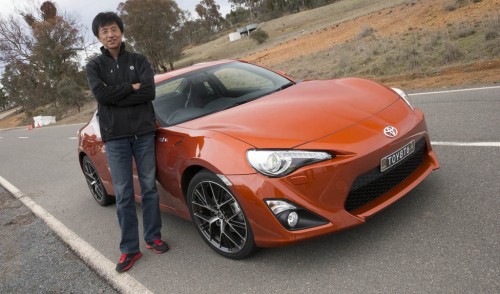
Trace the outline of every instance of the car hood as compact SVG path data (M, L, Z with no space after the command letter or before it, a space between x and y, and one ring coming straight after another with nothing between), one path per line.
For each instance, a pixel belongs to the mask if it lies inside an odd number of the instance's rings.
M210 130L220 132L245 142L257 148L292 148L305 143L337 132L371 116L379 112L399 99L398 95L384 86L368 80L353 78L332 80L312 81L302 82L286 89L236 107L180 124L180 127L199 130Z

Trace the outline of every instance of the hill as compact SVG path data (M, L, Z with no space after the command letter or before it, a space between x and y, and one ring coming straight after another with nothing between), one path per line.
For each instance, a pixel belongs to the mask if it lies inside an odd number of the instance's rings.
M368 78L407 90L445 88L500 83L500 0L342 0L329 5L258 24L259 28L267 32L270 39L259 45L249 37L230 43L227 33L213 41L184 50L182 59L174 64L178 69L199 62L218 59L242 59L277 70L281 70L298 79L327 79L346 76L355 76ZM96 107L93 101L80 114L68 113L59 123L86 122ZM23 125L23 114L0 119L0 128Z
M345 0L326 6L258 24L270 37L266 43L258 45L248 37L231 43L226 35L211 42L184 51L184 57L175 65L181 67L211 59L238 58L283 71L298 79L326 79L345 76L365 77L406 89L436 88L495 83L500 83L500 16L500 0L395 0L391 1L375 0Z

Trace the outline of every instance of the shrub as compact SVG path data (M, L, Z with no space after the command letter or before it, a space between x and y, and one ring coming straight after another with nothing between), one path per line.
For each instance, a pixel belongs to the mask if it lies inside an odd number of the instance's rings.
M456 38L465 38L472 35L476 33L476 31L472 25L470 24L461 24L458 29L457 29L455 34Z
M442 55L442 60L446 63L450 63L459 60L464 54L460 48L454 44L452 43L446 43L443 48Z
M487 31L485 34L485 40L487 40L485 41L492 40L498 37L498 32L496 31Z
M447 11L451 11L455 10L459 8L467 5L468 0L456 0L453 2L449 2L445 4L445 10Z
M495 17L484 20L483 21L483 25L485 32L485 40L487 41L496 39L499 35L500 27L500 17L499 19L497 15L496 19Z
M263 30L259 28L250 34L250 38L251 38L257 42L259 44L260 44L266 41L269 37L269 35Z
M373 34L374 33L374 29L371 27L366 27L366 26L362 28L362 30L358 33L357 38L359 39L367 37Z

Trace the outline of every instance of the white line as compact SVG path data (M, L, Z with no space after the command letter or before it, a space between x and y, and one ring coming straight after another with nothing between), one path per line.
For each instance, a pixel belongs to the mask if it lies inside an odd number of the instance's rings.
M432 145L441 146L462 146L481 147L500 147L500 142L431 142Z
M22 194L22 192L2 177L0 175L0 184L7 190L17 198L37 216L43 220L86 264L92 268L104 279L120 292L125 293L153 293L127 273L118 274L115 270L115 264L86 242L68 228L29 197Z
M482 90L495 89L500 89L500 86L492 86L490 87L473 88L463 89L451 90L437 91L431 92L415 93L407 94L411 96L426 95L438 94L447 93L459 92L472 91Z
M71 140L75 140L79 138L75 137L70 137L67 139Z
M17 137L20 139L28 139L30 137Z

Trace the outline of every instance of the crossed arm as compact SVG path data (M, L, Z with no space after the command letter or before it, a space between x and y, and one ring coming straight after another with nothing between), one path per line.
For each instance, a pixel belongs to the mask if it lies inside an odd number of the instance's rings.
M139 63L140 67L136 69L139 83L133 83L126 82L115 85L108 85L100 78L97 63L90 62L86 67L87 75L87 79L91 90L99 103L103 105L113 105L122 107L135 105L145 103L154 100L155 96L154 74L150 64L145 57L141 56L142 59Z

